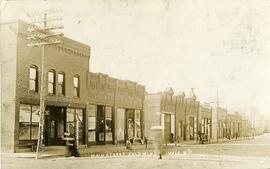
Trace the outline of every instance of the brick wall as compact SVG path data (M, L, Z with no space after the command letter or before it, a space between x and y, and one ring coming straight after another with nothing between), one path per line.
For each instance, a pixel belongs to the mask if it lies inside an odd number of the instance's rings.
M33 48L27 46L28 41L26 40L27 34L27 24L22 21L18 21L11 23L1 24L1 78L1 87L4 92L2 94L2 98L1 111L2 115L1 119L2 137L1 143L4 151L8 151L15 152L19 143L18 139L19 119L19 107L20 103L24 103L39 104L39 97L41 77L41 58L42 52L41 47ZM57 92L57 75L60 71L65 73L65 96L55 95L50 96L46 93L46 104L66 106L70 105L74 107L85 107L87 98L87 92L82 91L86 91L87 77L87 73L89 70L90 48L89 46L73 41L64 37L62 39L64 43L59 46L54 46L46 47L45 58L45 82L46 90L47 92L47 72L52 69L56 71L56 94ZM32 64L38 67L38 92L29 92L29 68ZM73 75L79 75L80 79L80 98L73 97Z
M49 46L45 48L45 58L44 65L45 79L44 77L46 91L47 93L47 72L52 69L56 71L56 85L57 83L57 75L60 71L65 73L65 96L61 96L57 94L58 93L57 84L56 86L56 95L48 95L46 92L46 100L51 101L63 102L67 103L71 102L84 104L87 97L86 89L87 79L87 73L89 69L90 49L88 46L78 43L67 38L62 38L64 44L57 46ZM41 60L42 52L41 47L28 47L27 44L28 43L25 38L27 26L22 22L20 25L20 32L18 40L18 52L17 57L18 61L17 68L17 87L18 99L23 102L31 98L38 99L40 90L41 80ZM38 93L33 92L29 92L29 69L30 65L36 65L38 68L38 79L39 83L38 87L39 91ZM80 98L73 97L73 78L75 75L79 75L80 81ZM83 46L80 48L74 48L74 46Z

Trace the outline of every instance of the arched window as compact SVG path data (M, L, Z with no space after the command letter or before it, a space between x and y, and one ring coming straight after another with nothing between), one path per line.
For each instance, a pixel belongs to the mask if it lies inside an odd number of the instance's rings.
M51 94L55 94L55 71L54 70L50 70L48 73L48 93Z
M63 72L59 72L61 73L58 73L58 93L62 95L65 95L65 74Z
M34 91L37 92L38 90L38 70L37 66L33 65L31 65L29 69L29 89L30 91Z
M80 79L78 75L75 75L73 78L73 93L75 94L72 94L76 97L79 97L80 95L80 82L79 81Z

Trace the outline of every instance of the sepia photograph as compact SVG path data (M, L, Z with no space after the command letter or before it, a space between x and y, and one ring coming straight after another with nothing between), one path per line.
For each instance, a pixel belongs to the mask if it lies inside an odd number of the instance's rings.
M270 169L270 0L92 0L0 0L0 105L1 169L155 169Z

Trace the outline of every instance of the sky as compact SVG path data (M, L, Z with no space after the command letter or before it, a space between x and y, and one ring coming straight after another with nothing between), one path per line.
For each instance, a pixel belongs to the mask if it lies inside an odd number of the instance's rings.
M173 88L175 95L184 92L188 97L193 87L198 99L202 102L215 102L217 90L222 101L221 106L228 108L230 112L236 111L245 112L252 110L268 116L270 108L270 28L270 1L264 0L206 0L125 0L93 0L89 1L83 0L71 1L1 1L1 10L0 17L2 22L19 18L30 22L28 14L34 14L47 9L62 9L63 13L57 14L63 18L60 22L64 27L63 32L66 36L91 46L90 71L104 73L116 78L135 81L146 86L147 93L163 91L169 87Z

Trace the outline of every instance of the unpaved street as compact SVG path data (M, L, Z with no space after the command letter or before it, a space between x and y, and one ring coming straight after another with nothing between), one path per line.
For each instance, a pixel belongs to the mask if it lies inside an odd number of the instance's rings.
M3 159L2 164L2 169L27 169L32 168L39 169L71 169L75 168L84 169L92 168L99 169L113 168L122 169L126 168L133 169L144 168L148 169L153 168L166 168L171 169L175 168L192 169L198 169L202 168L209 169L233 169L231 168L237 169L241 168L248 169L270 169L270 135L268 134L249 140L243 140L217 144L199 145L187 145L175 147L170 147L167 154L163 156L163 160L159 160L156 155L139 155L139 154L108 157L92 157L70 158L40 159L42 160L26 159L21 158L11 159Z

